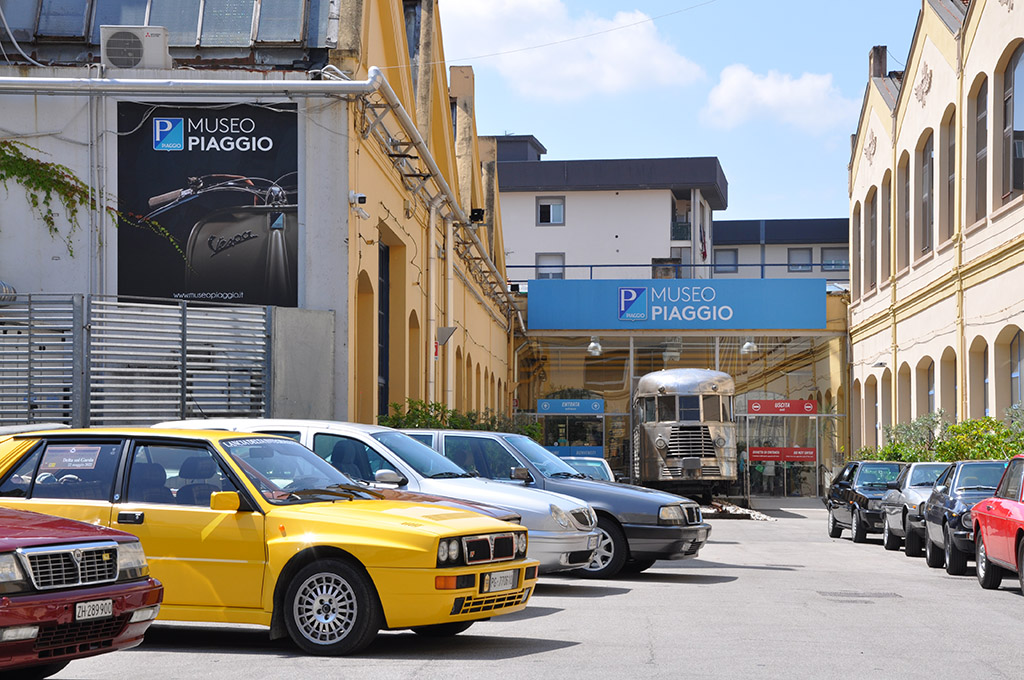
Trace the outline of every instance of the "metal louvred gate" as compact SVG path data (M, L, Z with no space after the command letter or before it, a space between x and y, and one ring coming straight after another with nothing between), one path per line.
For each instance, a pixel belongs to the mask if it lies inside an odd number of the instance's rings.
M266 416L270 361L269 318L267 307L219 305L98 296L35 294L18 296L0 308L0 425L45 422L75 426L146 425L156 421L198 416Z

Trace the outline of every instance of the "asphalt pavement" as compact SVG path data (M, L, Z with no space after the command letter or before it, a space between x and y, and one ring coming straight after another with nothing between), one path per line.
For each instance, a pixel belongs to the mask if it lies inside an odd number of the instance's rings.
M298 678L418 679L501 678L1020 678L1024 655L1019 640L1024 603L1015 578L1008 578L998 592L981 590L971 562L968 576L952 577L926 566L923 559L883 550L879 536L871 536L867 544L852 544L847 530L840 539L827 538L825 509L817 499L781 499L754 504L772 520L713 519L711 540L696 560L661 562L645 573L601 582L545 575L526 611L479 623L454 639L426 639L407 632L383 632L365 652L350 658L305 657L286 641L269 642L265 629L201 624L155 624L139 648L74 662L56 678Z

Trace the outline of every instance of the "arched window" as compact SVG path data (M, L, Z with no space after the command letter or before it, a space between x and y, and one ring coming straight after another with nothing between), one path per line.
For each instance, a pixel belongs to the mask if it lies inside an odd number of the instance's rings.
M1009 367L1010 371L1010 405L1019 404L1024 400L1022 393L1021 368L1022 368L1022 349L1021 345L1022 333L1019 329L1010 342L1010 363Z
M955 110L951 110L948 119L942 127L942 133L944 140L943 148L945 153L942 164L944 170L945 182L942 193L943 197L942 204L943 213L940 220L941 228L941 240L947 241L952 239L956 225L955 199L956 179L956 119Z
M897 169L897 189L898 193L897 214L897 258L896 267L898 273L909 265L910 239L910 187L909 156L905 152Z
M931 413L935 412L936 405L935 396L935 362L930 362L927 368L927 376L926 380L927 392L927 411Z
M877 258L878 210L878 191L872 188L870 200L868 204L868 216L865 225L865 246L866 250L865 257L866 270L864 275L866 280L866 290L874 291L877 284Z
M1024 89L1024 43L1014 51L1003 73L1003 133L1002 156L1002 189L1004 202L1010 199L1015 191L1024 190L1024 105L1016 106L1015 90L1018 84Z
M930 252L933 246L934 210L934 158L933 135L929 133L920 148L917 167L920 174L918 209L919 213L917 222L918 230L917 237L918 255Z
M985 417L990 416L989 376L989 351L987 345L984 349L982 359L982 364L983 400L983 410Z
M891 277L891 263L890 259L892 234L891 213L891 175L887 172L883 180L881 195L881 214L880 263L881 267L880 276L880 283L884 284Z
M987 80L983 78L977 92L972 101L974 116L974 144L973 185L974 189L973 204L973 221L983 220L987 213L987 198L988 186L987 179L988 127Z

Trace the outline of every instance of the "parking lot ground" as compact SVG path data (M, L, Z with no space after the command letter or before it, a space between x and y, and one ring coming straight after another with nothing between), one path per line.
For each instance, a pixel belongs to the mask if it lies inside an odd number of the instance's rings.
M647 572L607 581L590 581L558 576L544 577L526 611L477 624L457 637L446 639L421 638L409 632L383 632L365 652L352 658L305 657L286 641L269 642L264 629L185 624L154 624L141 647L72 663L58 678L350 678L454 679L463 678L905 678L1020 678L1024 652L1019 642L1024 603L1015 578L1008 577L999 591L982 591L971 568L968 576L952 577L926 566L923 559L883 550L879 537L871 536L867 544L852 544L847 530L838 540L826 536L826 512L819 500L782 499L755 504L772 521L714 520L712 538L697 560L658 563Z

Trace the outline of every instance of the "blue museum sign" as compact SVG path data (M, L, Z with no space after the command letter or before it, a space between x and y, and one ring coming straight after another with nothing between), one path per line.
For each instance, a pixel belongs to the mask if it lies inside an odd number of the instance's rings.
M629 330L633 329L670 330L793 329L805 330L826 329L826 281L822 279L668 279L664 280L536 280L530 282L528 290L528 330Z
M537 406L537 413L543 415L563 415L570 414L591 415L604 413L604 401L589 399L538 399Z

